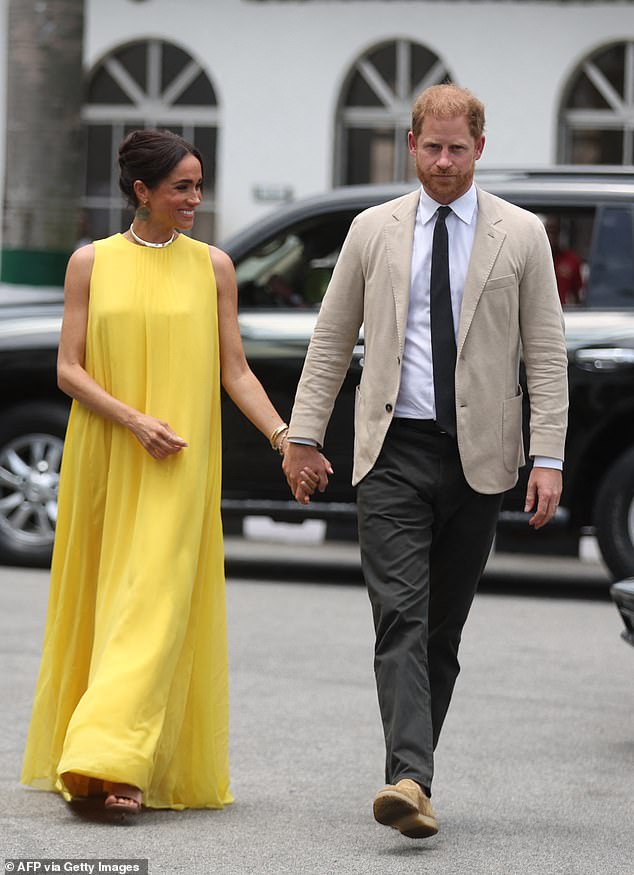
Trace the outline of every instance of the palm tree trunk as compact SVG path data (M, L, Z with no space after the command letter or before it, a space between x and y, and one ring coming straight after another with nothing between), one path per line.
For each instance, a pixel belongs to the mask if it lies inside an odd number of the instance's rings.
M83 184L83 153L80 118L83 93L83 52L84 0L8 0L6 171L1 280L26 284L61 285L68 255L78 237L79 205Z

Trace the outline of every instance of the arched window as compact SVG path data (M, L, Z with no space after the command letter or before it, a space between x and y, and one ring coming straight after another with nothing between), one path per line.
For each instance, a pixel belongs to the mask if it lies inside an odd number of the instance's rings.
M610 165L630 165L634 163L634 41L611 44L595 52L583 62L571 80L564 96L560 118L560 135L559 160L564 163Z
M341 92L337 121L337 153L335 159L335 183L340 184L403 181L415 177L414 167L408 156L406 136L410 126L412 105L418 94L428 86L451 81L451 77L443 61L425 46L403 39L376 45L355 62L348 75Z
M157 127L169 129L183 136L201 151L205 169L204 198L197 212L194 237L210 242L214 239L216 154L218 115L217 99L212 84L200 64L178 46L156 39L127 44L110 54L96 67L89 78L87 101L83 110L87 147L86 186L83 202L85 227L81 233L90 239L101 238L124 229L131 219L125 206L118 185L117 149L122 139L132 130L145 127Z

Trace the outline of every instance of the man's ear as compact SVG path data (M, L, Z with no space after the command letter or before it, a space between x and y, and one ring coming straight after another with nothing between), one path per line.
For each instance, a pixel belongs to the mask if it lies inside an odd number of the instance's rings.
M475 159L478 160L481 156L483 152L485 143L485 137L483 134L476 143L475 148Z

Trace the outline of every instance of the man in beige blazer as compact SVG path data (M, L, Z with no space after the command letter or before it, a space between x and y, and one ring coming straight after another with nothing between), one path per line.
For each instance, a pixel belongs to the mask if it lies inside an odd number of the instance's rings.
M562 318L549 243L540 219L475 187L474 169L484 147L484 107L472 94L451 84L429 88L415 102L408 142L422 186L415 192L365 211L354 220L337 262L311 341L293 409L283 467L294 496L306 504L315 489L324 490L332 471L319 450L324 446L329 418L363 325L365 362L356 400L353 481L356 485L362 566L373 609L376 636L375 673L386 744L386 786L374 797L374 818L413 839L434 835L439 827L430 801L434 751L459 670L457 655L462 629L490 550L503 493L515 485L523 460L520 351L525 365L531 413L529 455L534 459L525 502L531 525L539 529L553 517L560 498L567 411L567 360Z

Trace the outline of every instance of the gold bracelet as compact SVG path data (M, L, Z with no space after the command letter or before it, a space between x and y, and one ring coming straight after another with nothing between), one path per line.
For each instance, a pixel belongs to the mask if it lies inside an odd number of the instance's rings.
M272 449L278 451L278 445L277 440L284 432L288 431L288 426L286 423L282 423L282 424L275 428L272 432L269 437L269 441Z

